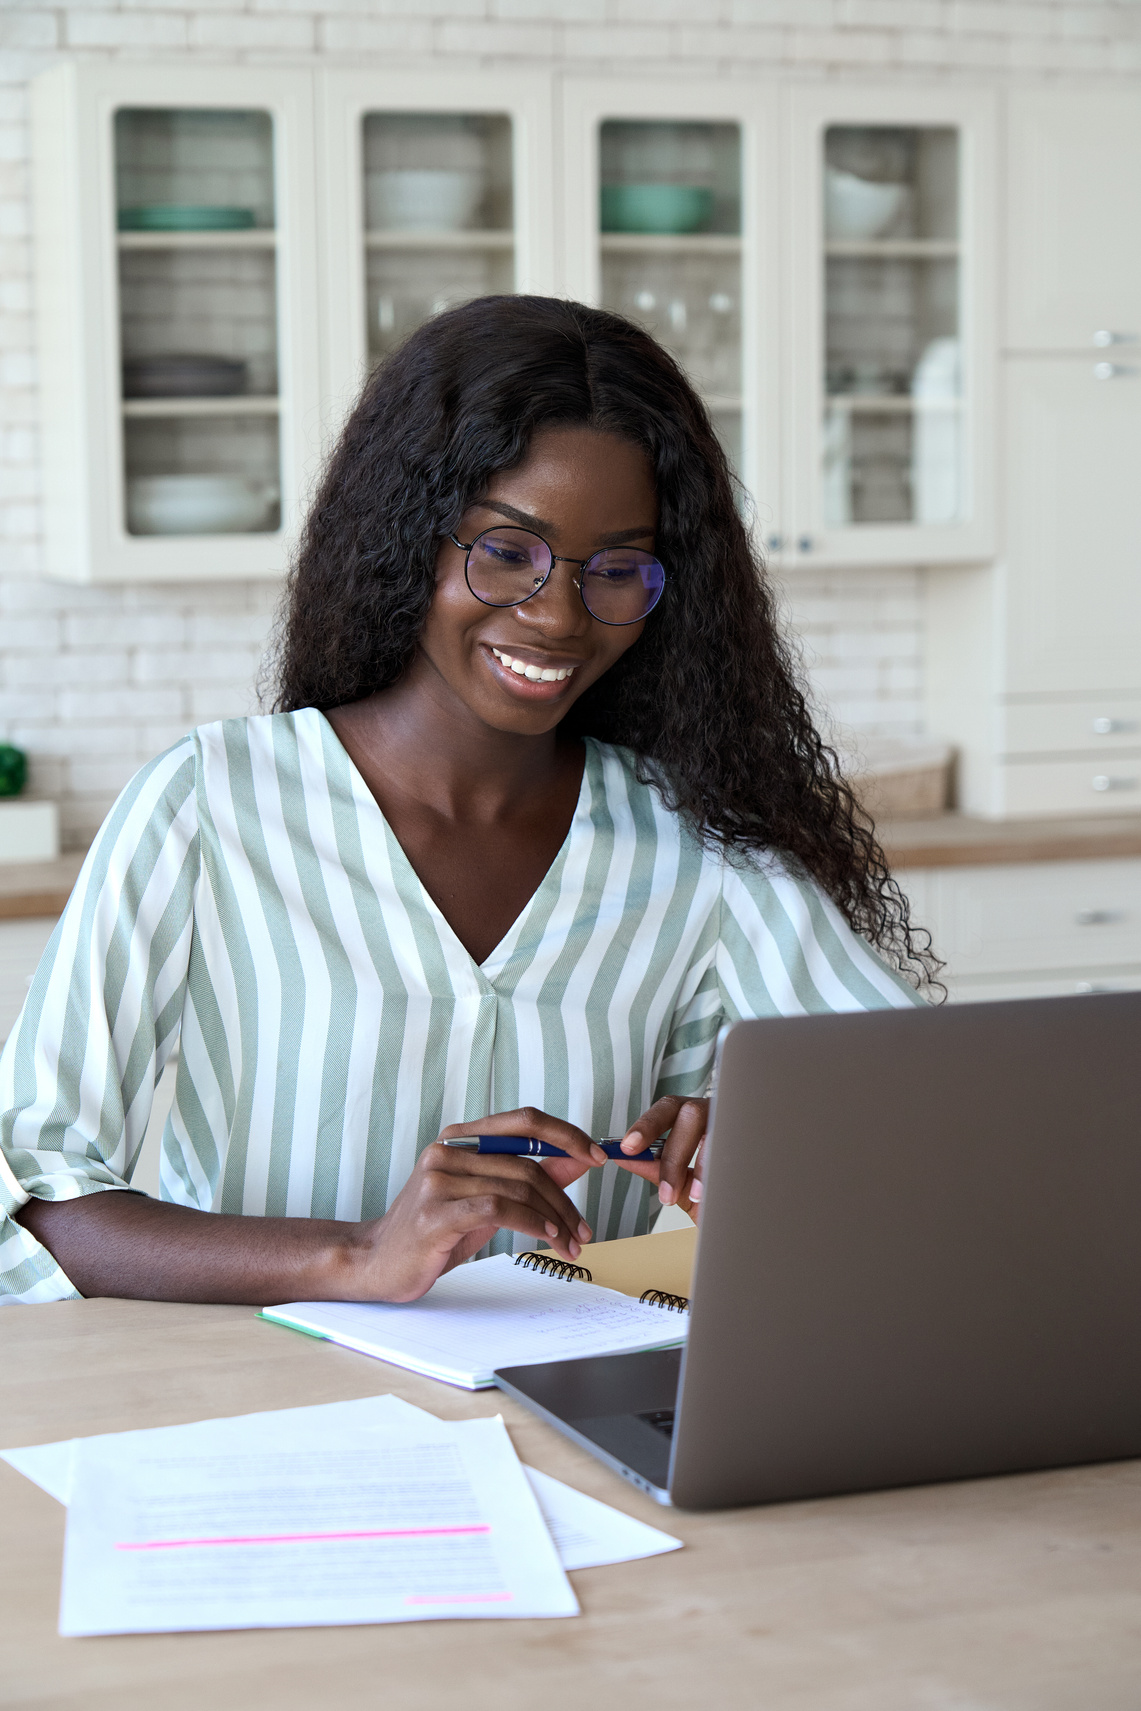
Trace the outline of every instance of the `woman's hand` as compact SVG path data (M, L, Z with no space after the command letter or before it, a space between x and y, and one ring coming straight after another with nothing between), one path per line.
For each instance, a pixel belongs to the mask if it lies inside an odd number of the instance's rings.
M666 1096L657 1100L632 1126L622 1142L623 1150L634 1155L669 1133L660 1157L655 1163L626 1162L623 1168L657 1182L660 1202L664 1205L676 1204L692 1215L702 1196L701 1168L710 1104L709 1098Z
M383 1218L371 1227L367 1269L375 1275L376 1299L397 1302L419 1299L440 1276L475 1253L500 1229L509 1229L548 1243L559 1257L575 1261L593 1233L563 1190L592 1166L606 1162L606 1156L580 1129L531 1108L446 1127L439 1140L486 1133L537 1137L571 1154L566 1160L539 1160L507 1155L481 1155L436 1144L425 1149L405 1186Z

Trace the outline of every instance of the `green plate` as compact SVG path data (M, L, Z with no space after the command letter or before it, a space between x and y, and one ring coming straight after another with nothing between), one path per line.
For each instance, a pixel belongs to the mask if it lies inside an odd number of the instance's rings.
M230 206L158 203L119 209L118 229L132 231L179 231L240 230L253 228L255 224L254 210Z
M649 183L645 184L605 185L601 187L601 227L602 231L650 234L678 234L695 232L707 225L712 215L714 199L711 189L696 186Z

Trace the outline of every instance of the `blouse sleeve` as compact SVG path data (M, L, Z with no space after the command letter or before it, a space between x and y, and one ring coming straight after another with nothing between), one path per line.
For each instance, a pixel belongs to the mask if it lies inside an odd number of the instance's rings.
M715 968L724 1023L746 1018L909 1007L925 1002L913 987L852 930L834 903L808 878L794 877L777 857L769 857L749 862L726 862Z
M84 863L76 887L39 964L23 1009L0 1057L0 1304L75 1298L78 1292L50 1254L13 1216L29 1199L62 1200L106 1190L126 1190L146 1131L156 1084L178 1036L191 942L199 857L195 741L189 737L142 770L119 797Z

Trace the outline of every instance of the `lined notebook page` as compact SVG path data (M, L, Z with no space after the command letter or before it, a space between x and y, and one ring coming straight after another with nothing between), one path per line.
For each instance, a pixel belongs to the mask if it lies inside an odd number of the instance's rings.
M319 1335L358 1351L466 1388L489 1387L496 1368L587 1356L679 1346L685 1340L686 1318L592 1284L543 1275L516 1265L510 1254L462 1265L440 1279L421 1300L406 1305L300 1302L264 1309L263 1317Z

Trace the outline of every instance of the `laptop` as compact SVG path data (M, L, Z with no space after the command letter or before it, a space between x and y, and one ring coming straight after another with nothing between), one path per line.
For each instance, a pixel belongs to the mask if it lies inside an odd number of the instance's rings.
M740 1022L722 1040L686 1349L519 1366L496 1372L500 1387L663 1504L711 1509L1141 1456L1141 992Z

